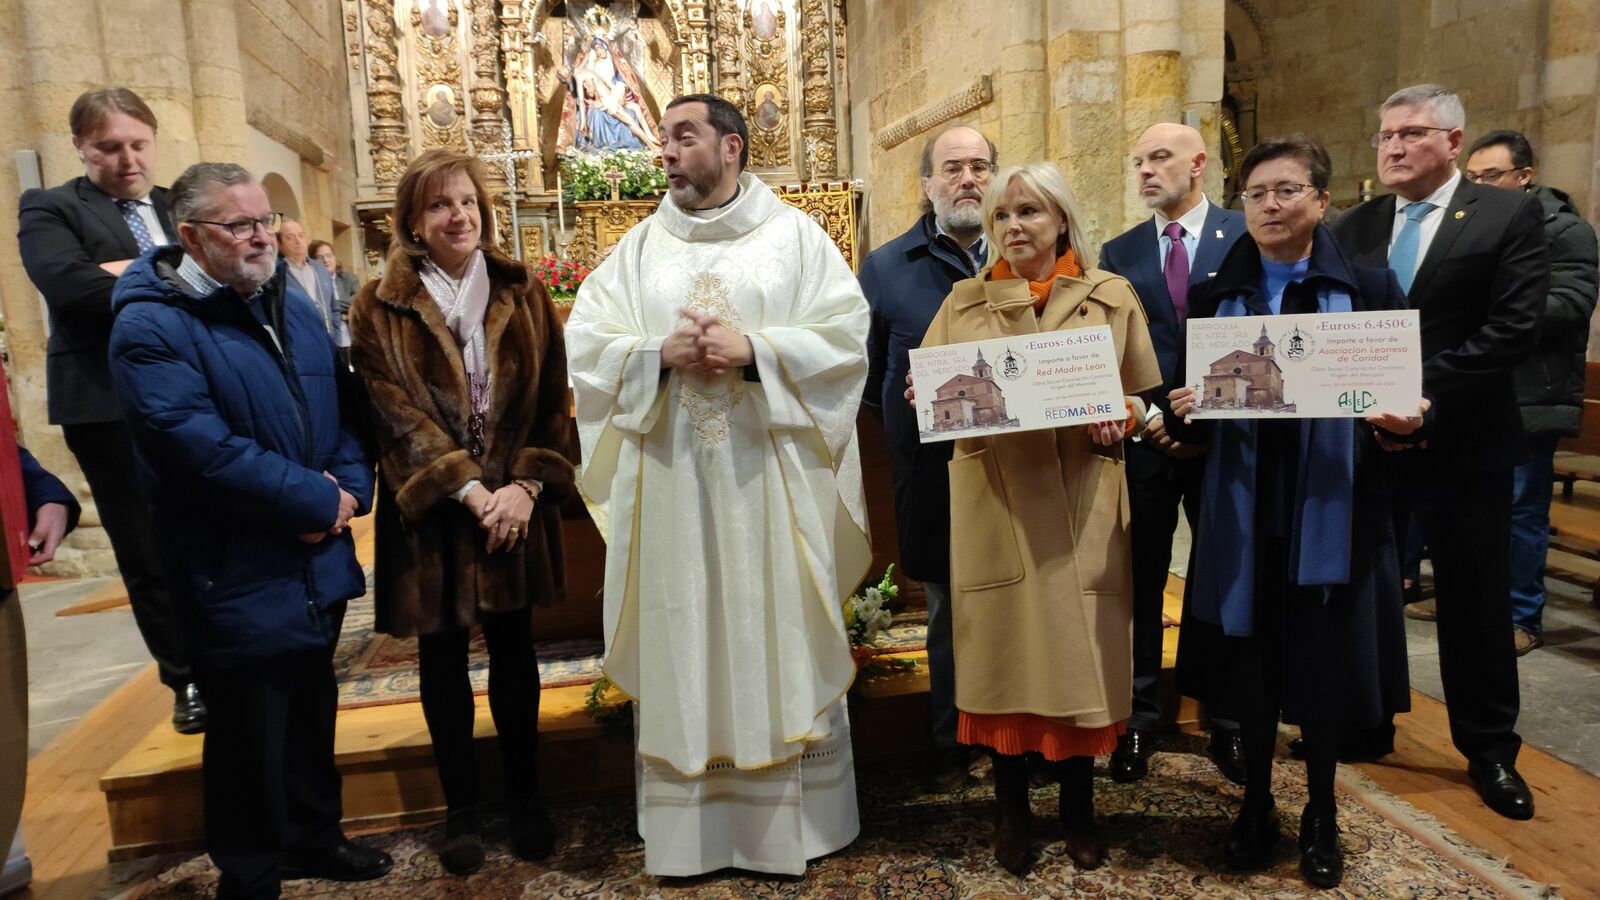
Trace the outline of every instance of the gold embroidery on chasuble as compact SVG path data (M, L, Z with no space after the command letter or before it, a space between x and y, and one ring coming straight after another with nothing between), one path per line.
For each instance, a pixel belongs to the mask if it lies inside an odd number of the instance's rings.
M704 448L714 447L728 439L730 414L742 397L744 384L731 373L712 380L704 380L688 377L679 380L678 405L689 415L697 444ZM714 315L723 326L742 335L741 316L728 299L728 289L719 276L708 274L695 279L685 299L684 307L700 316ZM727 386L725 390L708 392L697 389L696 384L707 387ZM681 316L678 324L687 324L693 320Z

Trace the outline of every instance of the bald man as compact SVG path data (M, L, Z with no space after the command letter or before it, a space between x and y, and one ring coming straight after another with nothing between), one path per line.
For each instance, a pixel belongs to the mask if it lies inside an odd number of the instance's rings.
M933 136L923 146L920 186L922 215L906 233L873 250L863 263L858 277L872 314L868 345L869 370L864 403L881 413L892 471L901 573L923 584L929 615L928 638L933 753L923 784L929 792L944 793L964 785L968 775L968 752L956 742L955 673L951 631L949 558L950 508L947 473L953 442L921 444L913 409L902 400L910 348L919 347L928 326L955 282L975 276L987 260L980 205L996 165L995 147L981 132L958 124Z
M1227 252L1245 231L1244 215L1210 204L1202 190L1208 156L1201 133L1185 125L1165 123L1151 126L1138 138L1131 155L1141 197L1154 216L1103 245L1099 268L1127 277L1142 302L1165 383L1146 397L1154 411L1144 432L1128 443L1126 471L1130 496L1134 610L1133 627L1133 709L1128 729L1111 758L1111 775L1119 782L1133 782L1146 775L1162 712L1157 687L1162 658L1163 602L1180 502L1193 531L1203 464L1197 449L1170 441L1154 402L1182 383L1181 358L1189 303L1203 294ZM1244 784L1243 752L1237 723L1213 717L1209 751L1223 774L1236 784Z

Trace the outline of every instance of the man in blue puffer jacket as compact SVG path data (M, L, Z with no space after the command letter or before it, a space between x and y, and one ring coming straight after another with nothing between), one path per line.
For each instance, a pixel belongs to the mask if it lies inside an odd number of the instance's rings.
M203 162L191 167L172 185L170 198L181 246L158 248L136 259L115 285L110 357L113 386L131 431L176 605L191 635L197 682L211 715L202 752L207 849L221 873L220 897L278 897L281 879L303 877L361 880L383 876L393 865L387 854L349 842L341 830L340 777L332 759L337 692L330 658L348 600L364 593L364 580L347 527L350 517L367 511L374 474L352 424L353 407L341 403L342 368L316 309L279 260L273 231L280 220L261 187L242 167Z

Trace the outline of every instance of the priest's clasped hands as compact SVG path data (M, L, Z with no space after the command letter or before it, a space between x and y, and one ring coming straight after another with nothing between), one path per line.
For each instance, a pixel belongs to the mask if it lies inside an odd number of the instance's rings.
M726 326L718 316L702 314L686 307L679 310L681 316L689 321L674 328L663 341L660 353L663 368L677 368L704 375L720 376L730 369L741 368L754 362L753 345L748 337Z

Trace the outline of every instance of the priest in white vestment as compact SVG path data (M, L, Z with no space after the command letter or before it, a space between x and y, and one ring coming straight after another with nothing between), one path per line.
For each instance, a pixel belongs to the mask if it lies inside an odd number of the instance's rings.
M581 488L608 546L605 577L606 677L636 701L638 806L648 873L683 877L729 867L783 874L803 874L807 861L846 846L859 830L845 694L855 675L841 605L863 578L871 559L854 427L866 371L867 305L848 266L831 240L809 217L780 201L759 179L743 173L747 131L738 111L721 98L692 94L671 102L660 121L669 193L652 216L631 230L581 287L565 332L583 453Z

